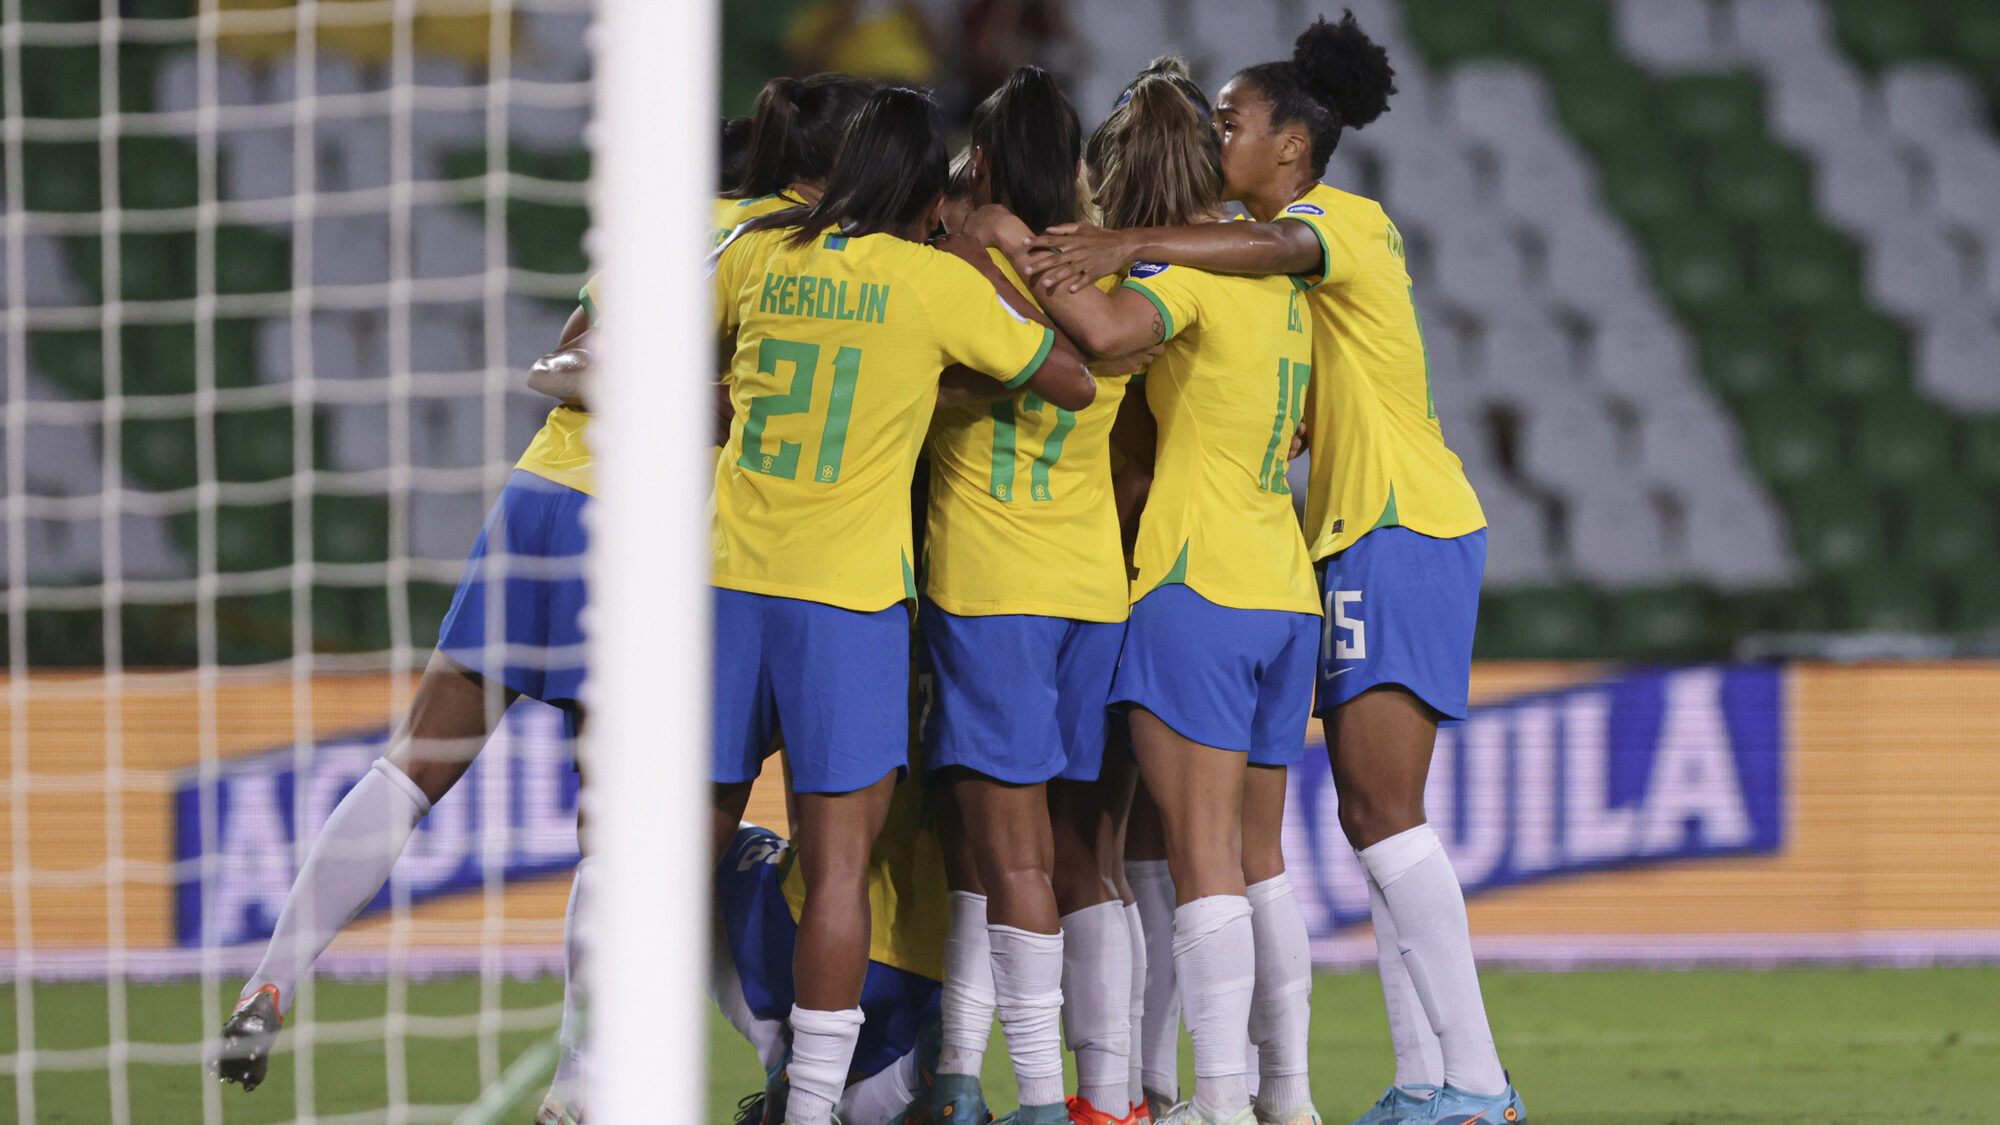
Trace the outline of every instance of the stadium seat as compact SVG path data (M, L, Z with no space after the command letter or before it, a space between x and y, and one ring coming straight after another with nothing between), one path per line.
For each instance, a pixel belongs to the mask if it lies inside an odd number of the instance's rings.
M1688 563L1683 555L1684 543L1671 536L1653 494L1635 478L1595 481L1590 489L1577 491L1565 506L1564 536L1575 575L1605 590L1681 579L1688 574Z
M1600 403L1580 395L1544 400L1522 416L1514 445L1517 470L1529 480L1575 495L1584 495L1625 475L1615 429Z
M450 562L462 559L478 534L486 514L486 500L482 491L450 492L418 487L410 491L408 505L408 551L413 558Z
M104 358L102 338L99 331L86 329L46 329L32 332L29 337L28 350L31 377L40 376L73 397L94 400L103 397Z
M1576 394L1584 389L1575 378L1569 334L1552 318L1538 311L1488 319L1478 334L1477 367L1480 391L1488 398L1520 403Z
M1589 590L1573 585L1499 592L1483 600L1475 649L1475 656L1503 653L1524 658L1560 659L1589 656L1599 651L1600 615L1596 597Z
M1710 644L1709 597L1699 586L1680 585L1620 590L1605 597L1604 642L1609 653L1629 659L1688 659L1701 655Z
M1960 425L1960 439L1958 451L1958 468L1967 480L1993 490L2000 490L2000 413L1967 419Z
M1934 211L1939 218L1973 231L2000 233L2000 193L1994 186L2000 184L2000 144L1992 136L1974 134L1960 137L1954 143L1930 152ZM1988 237L1986 253L1990 264L2000 246L2000 240Z
M1575 222L1596 218L1600 209L1597 200L1598 180L1591 162L1566 138L1549 130L1521 130L1510 140L1496 141L1498 202L1505 211L1550 233Z
M309 324L312 377L317 380L380 379L388 374L386 317L380 312L321 311L311 314ZM265 382L284 382L294 377L293 320L289 317L273 317L256 324L256 369Z
M1538 0L1530 4L1513 4L1509 10L1510 38L1517 48L1530 57L1544 62L1610 52L1613 48L1609 14L1602 0Z
M412 371L427 373L454 373L480 370L484 368L483 309L480 302L467 302L412 305L410 313L411 322L409 363Z
M1660 73L1678 73L1706 69L1718 69L1725 65L1709 5L1675 0L1613 0L1614 27L1621 50L1641 66Z
M1813 400L1782 391L1747 400L1740 406L1745 422L1745 438L1750 458L1768 482L1781 486L1809 485L1838 473L1843 465L1840 430Z
M190 142L176 138L148 136L122 137L119 144L119 206L128 209L157 209L194 207L197 203L198 169L195 146Z
M1820 0L1735 0L1721 6L1723 37L1733 55L1779 73L1794 68L1801 57L1832 48L1833 25L1830 15Z
M291 288L291 246L289 235L275 235L255 228L239 226L221 226L216 229L215 286L217 293L235 294L284 292ZM191 276L194 262L190 252L185 264Z
M1449 220L1477 210L1471 169L1464 153L1457 146L1431 136L1420 143L1399 146L1383 154L1383 190L1399 224Z
M411 220L411 276L419 278L445 278L478 275L488 267L483 221L454 207L443 205L414 207ZM549 264L547 258L554 256L543 251L531 259L524 248L521 253L523 266L555 272L581 272L560 269L579 254L573 250L562 263ZM516 231L510 222L510 240L519 245Z
M1760 310L1740 308L1713 311L1696 321L1703 373L1718 391L1733 400L1771 394L1793 387L1797 378L1795 360L1789 336L1777 318Z
M1899 154L1872 146L1822 152L1817 158L1813 192L1820 212L1826 220L1854 238L1868 238L1877 227L1891 226L1914 210L1917 193L1915 173Z
M1522 247L1512 226L1483 218L1445 223L1429 222L1425 226L1434 267L1432 278L1417 277L1418 283L1429 285L1431 294L1466 310L1507 309L1530 300L1530 284Z
M1664 146L1628 142L1600 153L1604 197L1611 211L1627 222L1641 229L1684 222L1692 212L1695 196L1693 171L1680 154Z
M1813 574L1845 573L1872 565L1886 559L1890 527L1884 507L1872 490L1862 484L1828 476L1790 491L1788 504L1794 547L1802 564Z
M1788 586L1746 590L1721 598L1717 614L1727 633L1740 637L1766 633L1809 632L1823 631L1831 626L1831 615L1826 599L1815 590Z
M1670 304L1685 310L1708 310L1737 306L1750 293L1745 247L1733 231L1713 222L1696 222L1655 228L1649 242L1653 252L1653 277Z
M1938 51L1957 60L1973 72L1989 75L2000 74L2000 8L1986 0L1944 0L1942 18L1936 26Z
M30 210L52 212L90 212L100 209L100 170L96 142L32 141L22 143L23 195Z
M1866 259L1865 276L1867 299L1879 306L1908 319L1924 318L1952 309L1964 300L1968 287L1962 260L1948 237L1934 225L1916 218L1906 218L1898 222L1877 226L1871 233Z
M1648 126L1652 98L1650 85L1643 74L1617 57L1584 55L1568 59L1552 68L1552 96L1559 119L1581 143L1602 152L1643 134Z
M1543 228L1548 295L1552 299L1597 321L1632 321L1663 316L1650 283L1647 258L1630 231L1593 205L1590 210Z
M391 225L387 213L352 215L323 215L312 218L310 231L314 285L348 285L383 284L389 280L391 269L390 255Z
M1766 490L1752 483L1740 469L1733 469L1719 481L1683 495L1682 521L1687 538L1686 552L1699 576L1720 590L1740 590L1792 582L1799 570L1788 542L1785 516Z
M1490 142L1507 143L1520 136L1526 125L1552 119L1549 95L1540 71L1512 61L1481 60L1463 63L1451 69L1443 79L1443 121L1470 136Z
M1408 34L1433 65L1445 65L1495 53L1502 40L1502 14L1500 5L1490 0L1404 0L1405 25Z
M217 480L247 483L281 479L292 475L297 467L294 462L292 412L290 407L274 407L252 410L218 412L214 419L214 438Z
M1854 430L1853 455L1857 471L1870 479L1886 484L1913 486L1948 473L1951 454L1951 431L1946 421L1934 408L1896 395L1862 402Z
M86 303L88 299L69 265L69 251L63 239L54 235L31 234L22 236L25 292L17 296L11 292L11 271L7 270L9 252L5 243L0 241L0 298L31 307L71 307Z
M1765 74L1769 127L1776 138L1815 153L1852 152L1879 156L1880 149L1869 142L1875 117L1870 90L1862 75L1843 59L1831 55L1806 61L1796 58Z
M1865 632L1904 633L1929 633L1937 631L1941 623L1939 592L1935 583L1900 566L1877 565L1843 576L1832 583L1837 625L1844 629Z
M1833 304L1855 304L1861 299L1861 266L1855 249L1840 234L1811 220L1769 223L1760 229L1756 238L1758 289L1781 304L1792 309L1811 309Z
M1645 480L1684 487L1688 492L1698 491L1713 482L1719 470L1725 471L1745 462L1742 442L1732 418L1709 396L1688 394L1671 398L1655 398L1637 412L1638 447L1635 467Z
M1945 477L1907 491L1903 503L1903 526L1896 553L1906 567L1952 578L1991 570L2000 554L2000 536L1996 535L1995 516L1986 496L1979 490Z
M1592 322L1592 334L1586 352L1585 369L1608 390L1632 402L1642 403L1701 390L1695 379L1694 343L1679 325L1656 314L1638 313L1600 318Z
M1753 223L1781 219L1805 212L1811 206L1809 177L1805 165L1794 155L1773 145L1749 146L1732 144L1725 147L1711 147L1706 155L1704 173L1705 196L1710 207L1723 218L1738 222Z
M1947 620L1959 631L1967 633L1993 634L2000 631L2000 582L1989 572L1965 577L1948 587L1947 594L1951 608Z
M1987 110L1984 97L1971 79L1954 66L1928 62L1906 62L1891 67L1881 76L1880 89L1885 124L1892 133L1939 150L1947 149L1966 134L1984 129Z
M1805 326L1801 335L1804 355L1803 371L1807 385L1839 397L1860 397L1900 393L1909 386L1910 346L1908 336L1900 326L1865 308L1830 307L1816 314Z
M1879 69L1889 64L1921 55L1925 51L1928 37L1927 17L1931 5L1911 3L1882 3L1877 0L1830 0L1836 21L1836 34L1842 46L1851 57L1870 69Z
M482 400L477 396L461 396L454 398L417 398L409 402L409 457L411 466L426 468L467 468L485 464L486 446Z
M363 563L386 562L389 557L388 501L381 497L322 493L314 497L312 507L312 548L314 561L328 563Z
M1739 144L1751 141L1764 131L1764 114L1761 88L1754 79L1740 74L1679 76L1666 80L1660 89L1662 114L1665 125L1684 138L1718 144Z
M384 402L342 402L320 404L316 411L319 438L315 459L317 464L332 470L361 472L381 469L392 461L389 445L388 407Z

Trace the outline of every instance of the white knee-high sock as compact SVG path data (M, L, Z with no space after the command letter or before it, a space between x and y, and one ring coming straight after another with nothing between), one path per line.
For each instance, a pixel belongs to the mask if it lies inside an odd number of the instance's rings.
M1309 939L1300 907L1286 872L1247 887L1255 946L1255 980L1249 1029L1259 1060L1258 1108L1267 1116L1288 1116L1291 1111L1310 1106L1312 1099L1309 1076L1310 1000L1312 985Z
M846 1125L892 1125L900 1119L923 1089L916 1052L911 1052L881 1071L847 1087L836 1109L836 1119Z
M941 996L942 1049L938 1066L939 1074L981 1074L995 1013L995 994L986 917L987 901L985 896L963 891L952 891L947 894L949 918L945 949L945 976Z
M1063 1004L1062 983L1064 952L1063 934L1044 934L988 923L997 1013L1006 1036L1022 1106L1058 1105L1064 1102L1060 1023Z
M1400 952L1418 997L1439 1039L1444 1084L1479 1094L1495 1094L1505 1089L1506 1079L1496 1054L1471 951L1468 920L1461 887L1433 830L1426 823L1364 849L1358 854L1381 891L1395 925Z
M1417 1086L1438 1087L1443 1084L1443 1063L1438 1039L1422 1006L1401 955L1397 931L1381 891L1371 874L1367 879L1371 914L1378 953L1378 972L1381 980L1396 1063L1394 1084L1407 1090Z
M1062 916L1063 956L1063 1033L1076 1058L1079 1094L1102 1112L1124 1117L1129 1078L1132 943L1124 903L1112 899Z
M559 1038L562 1050L549 1096L567 1107L581 1111L581 1073L586 1043L586 1021L587 999L584 968L586 945L579 921L588 893L587 885L594 864L586 857L577 866L566 908L564 924L565 965L562 1016ZM725 945L719 955L726 961L729 955ZM732 965L730 981L735 981Z
M1255 943L1248 900L1227 894L1197 898L1176 909L1173 954L1189 1031L1193 1041L1196 1081L1194 1099L1212 1119L1227 1121L1250 1104L1247 1083L1248 1024L1255 977Z
M837 1011L804 1009L794 1005L790 1019L793 1035L793 1054L786 1068L790 1087L785 1120L788 1125L830 1125L833 1110L843 1093L864 1016L860 1008Z
M1179 1100L1178 1070L1181 1006L1173 949L1175 931L1176 893L1166 860L1126 861L1125 870L1142 922L1142 933L1146 946L1146 982L1143 992L1144 1009L1138 1046L1144 1090L1170 1104Z
M1144 927L1137 903L1124 905L1131 955L1130 999L1127 1102L1132 1105L1144 1104L1145 1099L1142 1074L1143 1061L1141 1047L1142 1030L1144 1026L1148 957Z
M431 801L401 769L386 759L378 759L350 792L338 803L312 846L283 907L263 959L240 994L246 998L266 985L277 985L280 1014L290 1009L297 983L336 936L379 892L419 821L431 810Z

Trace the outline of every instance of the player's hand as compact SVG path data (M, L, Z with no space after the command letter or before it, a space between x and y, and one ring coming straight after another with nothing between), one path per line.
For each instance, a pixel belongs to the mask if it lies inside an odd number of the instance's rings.
M1010 242L1016 248L1029 242L1033 232L1007 208L998 204L986 204L972 210L963 217L962 233L983 247L1007 249Z
M1155 345L1145 349L1124 355L1099 359L1088 364L1093 376L1100 378L1134 375L1143 371L1164 352L1164 345Z
M277 1007L277 989L267 985L240 1003L224 1025L211 1069L223 1083L235 1082L242 1085L246 1092L254 1090L266 1077L272 1047L283 1021Z
M1133 257L1127 245L1125 232L1111 230L1080 222L1053 226L1028 244L1031 250L1044 251L1029 267L1027 280L1044 291L1053 292L1058 285L1066 285L1068 292L1075 292L1101 278L1119 273L1132 263Z
M1302 420L1298 425L1294 433L1288 455L1288 459L1295 460L1304 453L1309 442L1309 433L1307 424Z

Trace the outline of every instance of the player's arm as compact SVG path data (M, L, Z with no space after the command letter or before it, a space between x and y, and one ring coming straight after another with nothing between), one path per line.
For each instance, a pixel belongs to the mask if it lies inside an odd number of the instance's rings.
M1079 289L1045 293L1043 303L1056 322L1087 352L1096 356L1124 355L1162 344L1172 331L1163 312L1143 294L1119 288L1107 295L1088 283ZM979 222L975 225L1024 277L1036 258L1046 257L1028 249L1033 236L1026 225L1005 209L993 204L978 211Z
M1095 400L1096 386L1090 369L1077 349L1040 308L1020 294L992 262L982 246L965 237L953 235L932 244L938 249L972 265L993 287L1000 300L1022 320L1041 326L1051 335L1052 342L1046 354L1024 381L1002 382L1003 388L1014 392L1029 391L1062 409L1083 410Z
M1043 252L1022 272L1030 283L1049 293L1059 287L1073 292L1101 277L1114 275L1138 261L1153 261L1230 273L1299 275L1316 274L1322 267L1324 250L1319 238L1305 222L1295 221L1263 223L1235 222L1111 230L1084 223L1057 225L1027 243L1027 249Z
M1114 453L1113 496L1120 523L1122 541L1128 556L1134 546L1140 517L1149 494L1154 473L1157 439L1157 423L1148 406L1142 386L1134 385L1122 401L1110 435Z
M578 408L586 408L585 399L591 362L590 348L593 342L587 335L592 325L586 308L579 306L566 323L555 351L539 359L531 369L528 379L530 389Z

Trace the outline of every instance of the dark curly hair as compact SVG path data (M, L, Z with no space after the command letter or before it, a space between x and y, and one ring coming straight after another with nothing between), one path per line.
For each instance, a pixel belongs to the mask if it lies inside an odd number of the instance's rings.
M1388 98L1397 91L1386 50L1368 37L1348 10L1336 24L1320 18L1297 38L1292 59L1256 64L1238 73L1235 79L1253 84L1270 103L1273 128L1296 122L1305 125L1312 142L1312 167L1315 178L1322 175L1344 129L1365 127L1389 109Z

